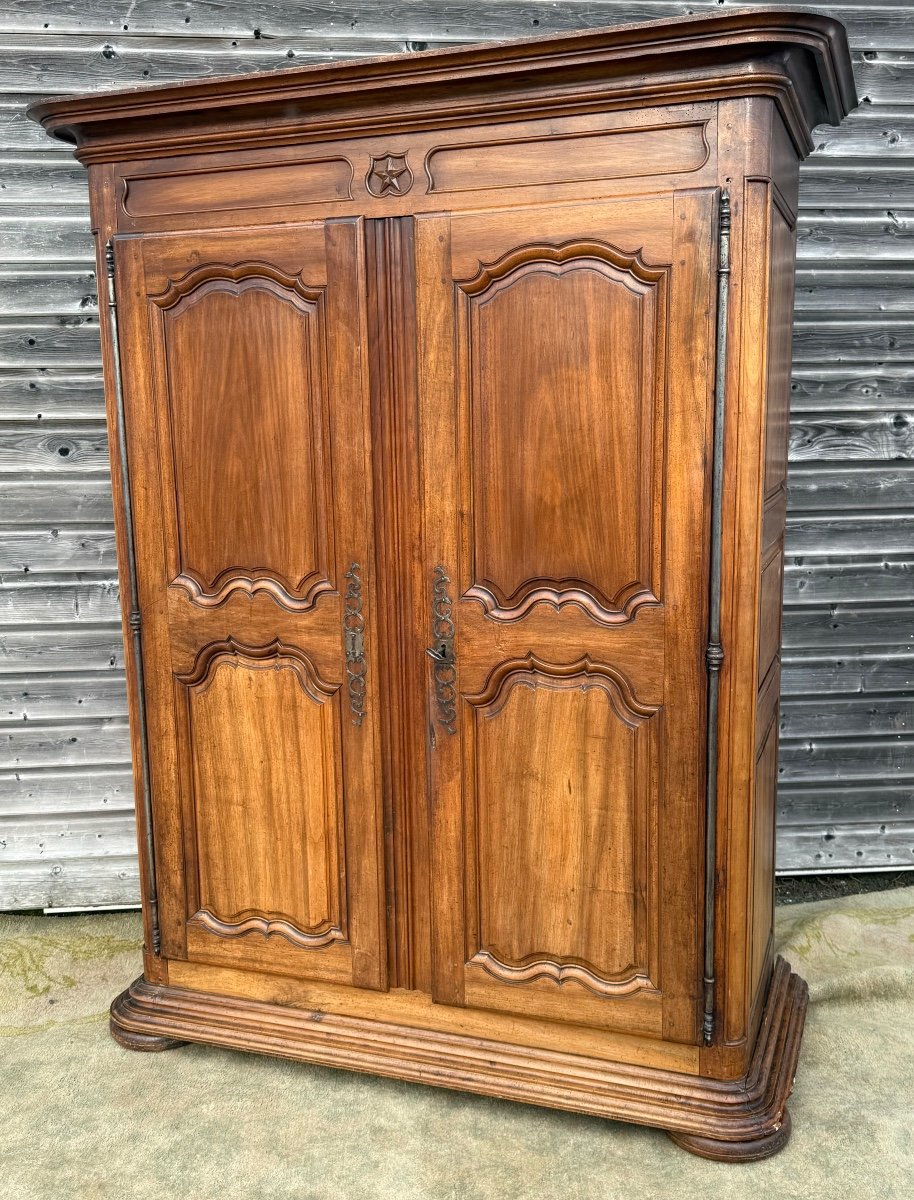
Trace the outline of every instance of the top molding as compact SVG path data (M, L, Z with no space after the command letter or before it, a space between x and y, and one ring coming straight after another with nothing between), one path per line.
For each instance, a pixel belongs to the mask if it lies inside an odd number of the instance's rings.
M747 9L460 48L210 78L175 85L149 86L34 103L27 113L55 137L76 144L78 157L85 163L378 134L565 113L763 95L776 99L801 156L812 152L811 130L819 123L837 124L858 104L844 25L829 16L792 9Z

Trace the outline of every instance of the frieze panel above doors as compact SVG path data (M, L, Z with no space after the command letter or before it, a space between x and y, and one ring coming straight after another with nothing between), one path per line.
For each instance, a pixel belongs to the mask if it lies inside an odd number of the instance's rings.
M347 138L323 144L303 141L272 148L119 163L116 176L118 228L124 232L186 228L191 218L195 227L311 220L334 215L393 216L438 209L445 203L454 210L470 208L511 188L516 196L522 189L536 189L554 199L589 198L597 182L603 194L643 192L660 177L686 187L703 185L712 172L717 156L715 116L712 106L691 104L638 111L606 112L587 116L563 115L550 120L510 122L501 125L405 132L388 137Z

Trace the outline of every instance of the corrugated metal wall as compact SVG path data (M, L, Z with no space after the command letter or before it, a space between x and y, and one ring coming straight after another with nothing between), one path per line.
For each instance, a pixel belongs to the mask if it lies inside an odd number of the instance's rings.
M137 896L132 804L97 325L98 316L84 172L69 152L24 119L24 106L33 97L271 67L715 10L719 3L610 0L374 3L369 0L190 3L169 0L4 0L0 18L0 619L0 909L132 903ZM861 106L841 130L821 129L816 153L803 169L795 353L778 864L781 871L914 866L914 646L914 419L911 382L914 345L914 18L908 1L829 5L849 27Z

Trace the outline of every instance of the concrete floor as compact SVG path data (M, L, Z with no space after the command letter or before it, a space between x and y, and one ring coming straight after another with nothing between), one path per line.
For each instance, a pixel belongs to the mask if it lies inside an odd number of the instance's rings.
M108 1038L105 1015L109 999L139 972L139 925L136 913L0 918L0 1197L4 1200L469 1200L653 1200L759 1200L770 1197L824 1200L910 1200L914 1184L914 888L903 888L778 909L780 948L810 983L812 1001L791 1110L795 1134L783 1153L760 1164L737 1166L704 1162L677 1149L658 1131L212 1048L191 1047L152 1056L123 1051Z

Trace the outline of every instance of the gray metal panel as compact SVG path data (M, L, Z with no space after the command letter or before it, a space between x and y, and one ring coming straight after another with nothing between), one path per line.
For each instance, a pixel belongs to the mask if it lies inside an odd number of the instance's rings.
M0 909L126 903L138 896L123 675L98 333L98 312L84 173L68 152L23 118L24 106L35 94L62 93L537 33L720 9L716 0L569 0L464 0L462 4L276 0L263 4L190 5L177 0L4 0L0 22L0 469ZM818 130L816 155L803 167L791 445L778 859L781 871L914 866L914 736L911 725L914 678L914 405L914 22L908 1L828 5L849 28L862 107L839 129Z

